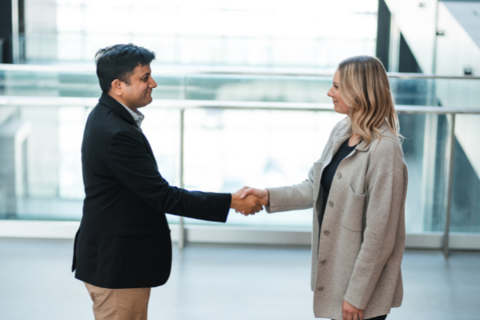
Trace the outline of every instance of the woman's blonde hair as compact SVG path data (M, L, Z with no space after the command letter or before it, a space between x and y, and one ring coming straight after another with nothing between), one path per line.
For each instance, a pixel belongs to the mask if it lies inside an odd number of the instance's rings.
M400 139L398 115L395 110L388 78L382 63L377 58L369 56L356 56L342 61L339 65L338 69L340 80L339 88L341 96L344 101L349 107L349 118L351 122L353 132L359 134L368 146L374 138L381 139L382 135L379 129L386 119L389 130L393 133Z

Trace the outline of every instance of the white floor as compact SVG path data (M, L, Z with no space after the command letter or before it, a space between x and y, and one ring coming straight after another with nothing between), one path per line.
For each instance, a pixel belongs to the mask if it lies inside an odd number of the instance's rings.
M165 286L153 289L149 307L150 319L181 320L200 319L250 320L287 319L292 320L313 319L312 304L312 294L309 289L309 248L303 247L238 246L232 245L197 245L189 245L182 254L174 246L174 258L171 278ZM72 247L72 241L47 240L8 239L2 238L0 242L0 320L60 320L93 319L90 300L82 283L74 278L70 270ZM480 252L454 252L446 262L439 251L407 251L403 263L405 294L404 305L400 308L394 309L388 319L417 320L430 319L441 320L480 319Z

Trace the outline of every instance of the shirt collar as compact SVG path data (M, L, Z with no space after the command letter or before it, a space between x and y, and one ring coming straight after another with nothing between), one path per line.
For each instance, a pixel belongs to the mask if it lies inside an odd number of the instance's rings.
M117 100L129 113L132 117L135 122L140 129L142 122L143 121L145 117L143 113L141 113L138 109L135 111L134 111L126 106L124 104Z

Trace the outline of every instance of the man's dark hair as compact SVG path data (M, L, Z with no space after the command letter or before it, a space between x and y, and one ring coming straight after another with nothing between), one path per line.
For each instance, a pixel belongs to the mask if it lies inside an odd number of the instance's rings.
M129 81L134 69L138 66L142 66L149 65L155 58L155 53L142 47L131 44L118 44L98 50L95 56L97 70L96 70L100 86L104 93L108 93L111 88L111 83L116 79L120 80L129 85Z

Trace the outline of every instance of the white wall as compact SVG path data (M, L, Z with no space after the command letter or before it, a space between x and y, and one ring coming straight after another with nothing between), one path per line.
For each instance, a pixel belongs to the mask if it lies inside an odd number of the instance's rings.
M439 2L438 29L444 31L444 36L439 36L437 40L437 75L463 76L465 67L473 68L473 76L480 76L480 2ZM439 81L437 85L437 96L444 105L463 109L480 108L480 86L479 81L460 81ZM477 139L480 135L480 116L460 115L457 119L455 134L462 147L479 177L480 177L480 150Z
M446 33L444 36L439 36L437 40L437 74L442 75L447 75L464 76L464 67L469 67L473 69L473 75L480 76L480 2L440 2L438 18L438 28ZM465 94L463 102L470 105L474 101L478 106L478 96ZM478 92L478 88L475 90L467 93L473 93ZM457 96L456 99L461 98L461 96Z
M435 28L436 10L437 0L386 0L386 3L392 15L392 17L402 33L410 47L415 57L423 72L427 74L433 73L434 63L434 53L436 29Z
M480 2L438 2L438 18L436 22L436 0L385 0L392 14L392 19L404 36L423 72L449 76L463 76L465 67L472 68L474 76L480 76ZM452 107L461 109L480 108L480 88L479 81L459 80L437 80L435 84L437 97L442 106ZM458 116L455 134L476 172L480 177L480 150L477 139L480 134L480 116ZM437 37L436 30L441 31L445 34Z

